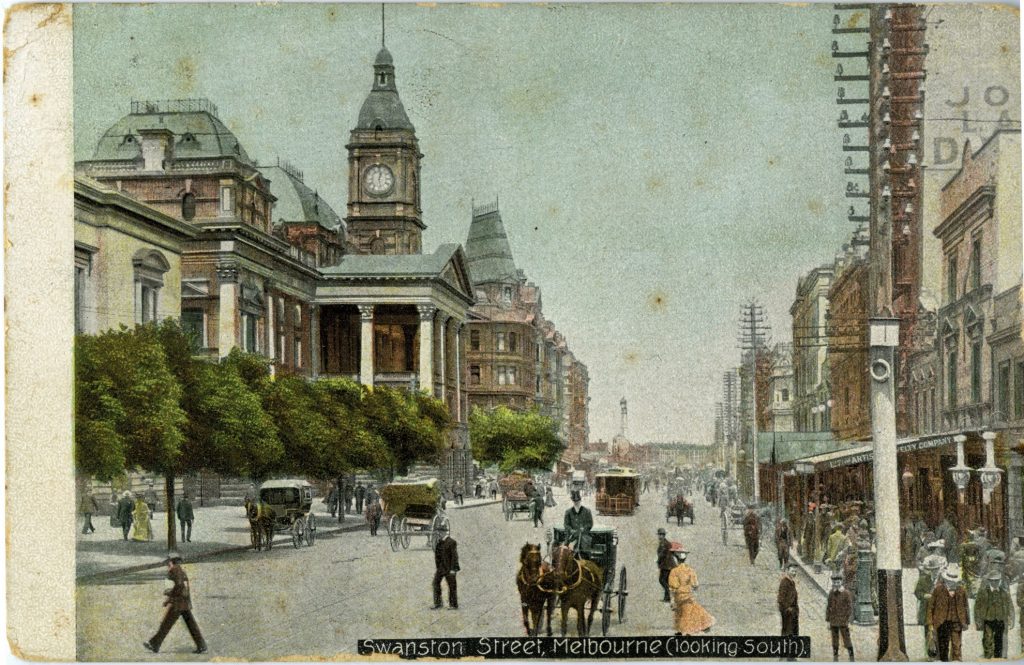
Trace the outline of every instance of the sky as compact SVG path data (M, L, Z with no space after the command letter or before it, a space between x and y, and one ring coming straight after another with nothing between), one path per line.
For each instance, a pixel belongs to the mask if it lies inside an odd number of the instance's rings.
M619 398L629 401L629 437L634 440L712 442L714 403L720 400L722 372L740 362L736 339L741 305L755 298L765 309L775 342L791 339L789 311L800 274L832 260L854 228L846 219L845 184L831 43L832 5L521 5L388 5L385 42L394 59L398 89L421 145L425 252L445 242L465 242L473 205L497 199L517 265L542 289L544 313L564 333L575 356L590 369L590 437L609 439L619 431ZM250 156L262 163L288 159L342 216L347 198L347 140L372 81L372 62L381 45L380 5L149 5L74 5L75 159L88 159L103 132L128 112L130 100L209 97ZM941 103L963 98L963 87L977 88L968 108L982 116L1000 109L983 101L988 86L1007 86L1013 118L1020 119L1018 18L1011 11L944 6L932 12L930 32L928 118L950 115ZM961 142L963 131L935 120L935 132Z

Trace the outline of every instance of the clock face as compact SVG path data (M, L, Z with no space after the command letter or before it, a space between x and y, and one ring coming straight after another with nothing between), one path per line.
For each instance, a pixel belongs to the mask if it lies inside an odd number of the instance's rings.
M364 174L364 183L367 190L370 194L377 195L384 195L392 190L395 180L393 172L386 166L381 164L377 164L368 168Z

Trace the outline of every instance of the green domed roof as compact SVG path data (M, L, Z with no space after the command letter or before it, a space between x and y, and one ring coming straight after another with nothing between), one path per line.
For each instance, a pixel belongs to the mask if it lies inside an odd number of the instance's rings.
M174 154L176 159L231 157L250 165L254 164L235 136L216 116L216 108L205 100L173 100L169 102L132 102L132 113L123 117L106 131L97 144L93 160L128 160L142 157L139 130L166 129L174 135Z
M342 227L342 220L324 199L306 185L299 174L293 169L286 166L274 165L258 167L259 171L270 181L271 194L277 198L271 214L275 225L281 222L315 222L325 229L335 231Z

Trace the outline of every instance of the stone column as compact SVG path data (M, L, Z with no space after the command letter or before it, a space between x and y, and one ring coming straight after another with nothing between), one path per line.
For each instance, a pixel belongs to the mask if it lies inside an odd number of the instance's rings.
M357 305L360 313L361 331L360 358L360 383L371 388L374 384L374 327L373 323L374 311L374 305Z
M447 348L448 350L447 338L449 317L445 314L439 312L438 323L438 328L436 336L438 344L438 360L440 372L439 381L439 388L437 396L444 403L447 391L446 381L448 365Z
M461 332L464 322L458 321L454 324L455 334L455 377L456 381L455 390L456 397L455 422L464 422L463 413L462 379L463 371L461 353Z
M265 287L266 319L266 355L269 360L274 361L276 357L276 343L275 320L276 312L274 298L271 294L270 284ZM273 372L273 363L271 369Z
M420 323L419 336L419 388L430 395L434 395L433 367L434 341L433 321L437 310L434 305L417 305Z
M218 353L220 357L226 357L237 343L237 339L238 279L238 269L236 265L230 264L221 264L216 267L219 285L218 328Z
M321 350L320 345L320 305L310 304L310 333L309 337L310 353L310 376L315 379L319 376L321 368L320 363Z

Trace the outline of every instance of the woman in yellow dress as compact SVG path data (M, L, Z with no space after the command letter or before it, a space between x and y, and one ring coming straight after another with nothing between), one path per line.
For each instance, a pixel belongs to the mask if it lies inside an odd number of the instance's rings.
M695 571L684 562L688 553L679 543L673 543L671 549L680 563L670 572L668 583L671 594L677 634L686 635L692 635L707 632L717 621L694 599L694 593L698 588L698 580Z
M132 538L134 541L147 542L153 540L153 536L151 527L149 507L145 502L141 496L137 496L133 510L134 530Z

